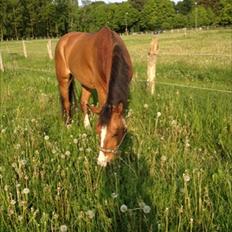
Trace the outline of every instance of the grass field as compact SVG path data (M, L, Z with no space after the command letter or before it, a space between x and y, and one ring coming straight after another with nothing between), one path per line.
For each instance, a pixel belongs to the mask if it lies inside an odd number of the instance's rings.
M146 68L147 52L152 35L136 35L123 37L132 56L134 67L134 79L131 84L130 102L127 117L129 132L121 148L122 152L121 157L106 168L97 167L96 161L98 150L98 139L95 133L95 129L88 131L83 128L83 117L80 112L76 113L72 127L67 129L62 122L58 92L54 71L54 62L48 59L45 40L27 41L28 59L23 58L21 42L12 41L0 43L6 72L1 74L0 174L0 231L101 231L140 232L149 231L232 231L232 178L232 92L232 72L231 68L232 58L231 30L214 30L186 33L164 33L159 35L160 49L157 66L157 80L156 93L153 97L146 90ZM97 118L92 114L91 122L94 129ZM180 87L164 84L164 83L184 85L189 87ZM224 90L225 92L206 90L200 88ZM78 95L80 95L79 85L77 84Z

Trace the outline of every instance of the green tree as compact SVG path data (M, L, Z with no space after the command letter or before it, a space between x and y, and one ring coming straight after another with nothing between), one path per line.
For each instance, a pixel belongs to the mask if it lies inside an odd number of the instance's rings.
M197 26L208 26L213 24L215 16L213 12L210 7L207 9L202 6L197 6L197 9L193 9L190 13L189 16L189 26L195 27L195 23L197 23ZM196 11L197 10L197 13Z
M129 2L136 10L141 11L142 11L143 8L146 1L147 0L129 0Z
M140 22L142 29L147 30L152 30L169 29L173 27L173 20L175 15L175 11L174 6L171 1L167 0L160 0L162 1L156 0L147 0L147 1L142 12L141 13L141 18Z
M189 14L193 8L194 6L194 2L196 1L192 0L182 0L184 1L180 1L176 4L175 8L177 12L182 14L185 15Z
M232 23L232 3L230 2L224 1L222 2L223 6L220 11L219 14L219 16L217 20L218 24L225 26L231 25Z

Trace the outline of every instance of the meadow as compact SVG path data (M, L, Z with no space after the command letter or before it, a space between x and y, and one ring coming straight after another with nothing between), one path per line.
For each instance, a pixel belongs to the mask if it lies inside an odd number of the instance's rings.
M83 126L83 116L78 108L71 128L67 129L62 120L57 84L54 71L54 61L48 58L45 40L26 41L28 52L28 58L23 57L21 41L0 42L5 69L0 78L1 90L0 153L0 232L17 231L21 232L28 231L118 231L122 232L167 231L232 231L232 108L232 58L231 29L226 30L189 31L185 34L181 32L167 32L159 35L159 54L157 62L157 76L156 93L152 97L146 88L146 71L147 53L152 35L132 35L123 37L133 60L134 78L131 83L129 105L126 116L128 127L128 133L121 147L121 156L106 168L99 167L96 162L98 151L98 139L95 132L96 116L91 114L92 130L85 130ZM80 85L76 83L78 97L80 95ZM52 40L53 50L57 40Z

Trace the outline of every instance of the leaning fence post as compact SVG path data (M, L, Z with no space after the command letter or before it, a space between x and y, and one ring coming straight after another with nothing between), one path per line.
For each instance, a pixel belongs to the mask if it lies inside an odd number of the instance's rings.
M23 49L24 57L27 58L27 51L26 47L25 42L26 41L22 40Z
M156 69L156 63L158 51L158 39L157 37L153 37L148 53L147 71L147 85L150 90L152 95L153 95L155 91L155 87Z
M0 69L3 73L4 72L4 68L3 63L1 51L0 52Z
M48 55L51 60L53 59L52 50L52 46L51 39L49 39L47 45Z

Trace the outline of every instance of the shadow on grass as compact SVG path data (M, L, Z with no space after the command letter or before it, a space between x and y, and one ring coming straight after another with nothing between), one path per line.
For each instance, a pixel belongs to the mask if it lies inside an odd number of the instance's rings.
M120 157L116 160L107 168L106 173L106 180L104 188L104 192L112 193L112 188L115 188L116 194L118 194L117 203L118 209L114 211L114 215L112 223L112 231L156 231L157 221L155 220L156 210L153 204L151 192L148 191L154 184L154 179L150 175L148 166L145 158L136 153L138 150L139 142L134 134L128 133L125 140L121 146L121 153ZM149 213L145 213L140 203L144 203L152 209ZM128 209L125 213L121 212L120 207L123 204L127 205Z

